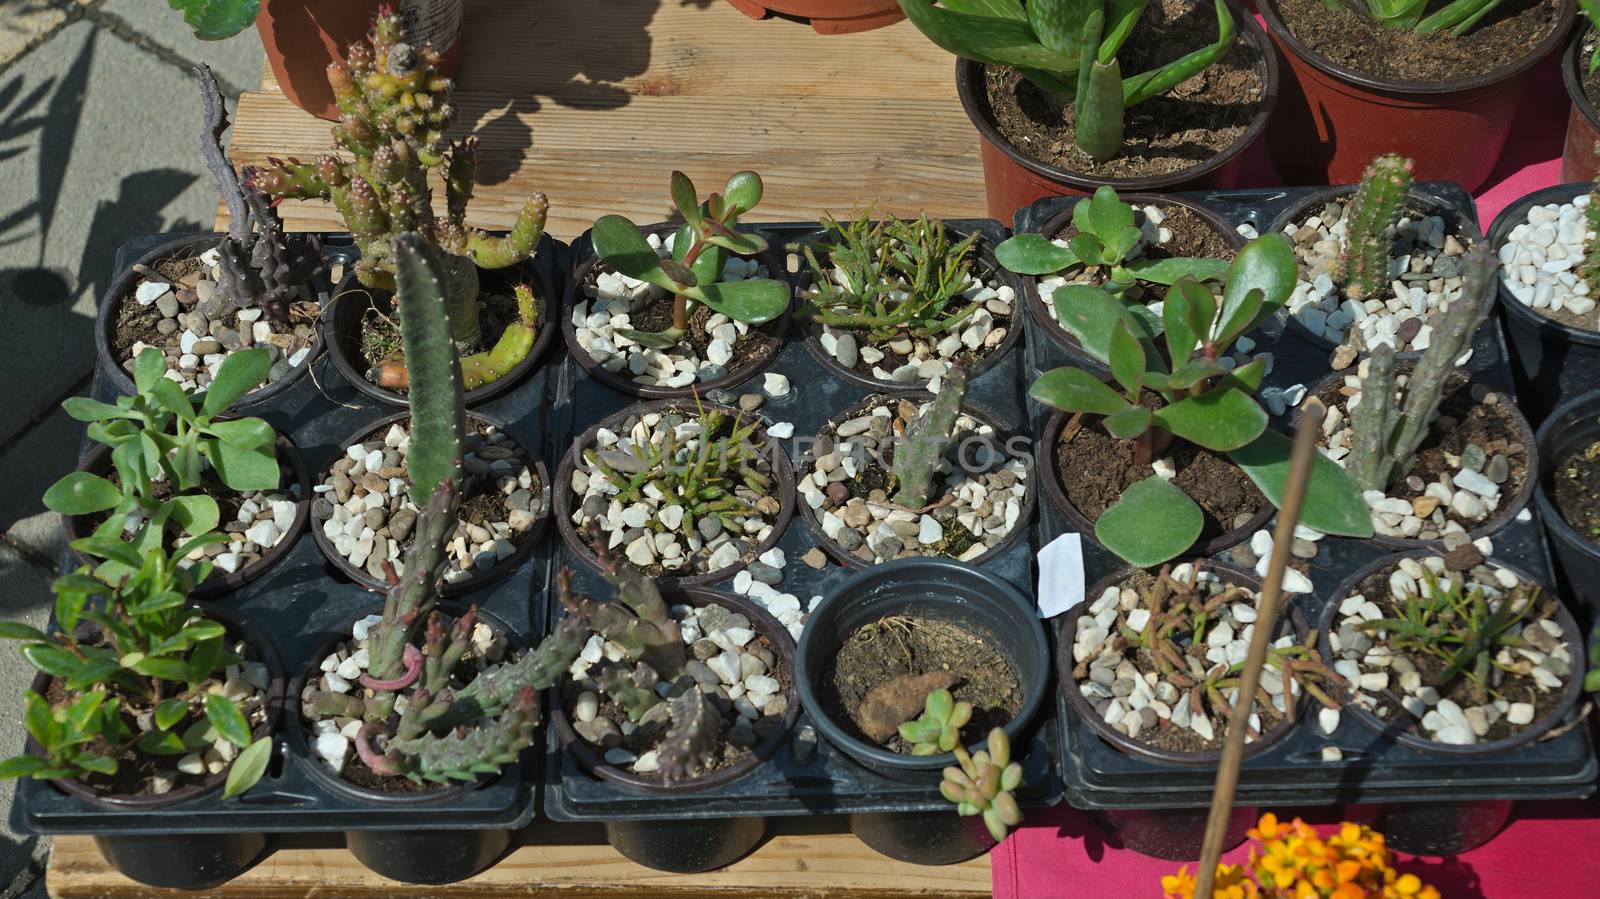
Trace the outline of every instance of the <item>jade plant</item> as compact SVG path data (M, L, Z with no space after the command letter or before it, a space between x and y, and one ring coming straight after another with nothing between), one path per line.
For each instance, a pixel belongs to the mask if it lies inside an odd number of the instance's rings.
M289 235L274 207L257 191L246 186L252 180L252 170L246 170L243 183L228 157L222 141L228 122L226 108L211 70L201 63L192 70L202 95L205 123L201 144L203 156L229 212L229 231L217 245L218 291L224 303L223 311L259 306L266 318L281 322L288 320L290 305L302 288L322 267L320 240L312 234Z
M1435 324L1431 342L1412 369L1403 391L1398 388L1394 348L1382 343L1369 356L1361 380L1361 398L1350 407L1351 449L1344 465L1362 489L1381 491L1408 477L1416 463L1418 450L1426 438L1459 360L1470 348L1474 335L1489 314L1496 297L1497 259L1481 244L1470 249L1463 260L1464 287L1460 296L1445 309Z
M1120 153L1127 110L1170 89L1210 67L1226 54L1237 37L1237 26L1225 0L1215 0L1217 41L1152 70L1125 77L1118 56L1146 9L1144 0L973 0L900 0L900 6L910 20L936 44L959 56L990 65L1014 67L1040 90L1047 101L1058 108L1073 107L1076 147L1096 162L1111 159Z
M1252 240L1230 264L1221 298L1192 278L1182 278L1168 291L1158 326L1150 318L1136 314L1104 289L1072 284L1061 307L1063 326L1077 337L1086 351L1110 366L1111 385L1079 368L1060 368L1042 375L1029 390L1033 399L1072 413L1103 416L1103 426L1115 439L1133 441L1135 462L1152 464L1179 439L1214 452L1226 452L1272 502L1283 497L1290 439L1268 428L1268 416L1254 397L1267 370L1264 358L1234 369L1225 358L1232 343L1282 307L1295 285L1296 265L1291 247L1279 234ZM1135 566L1146 567L1169 560L1189 549L1204 528L1203 512L1193 499L1158 473L1132 484L1096 523L1095 534L1103 545ZM1302 519L1307 526L1326 533L1370 537L1371 523L1358 488L1337 464L1319 455ZM1155 340L1162 339L1173 365L1169 370Z
M763 185L758 174L745 170L732 175L721 194L713 193L702 203L692 181L681 171L672 172L670 190L673 206L684 221L673 236L671 257L661 257L634 223L619 215L604 215L593 225L592 240L597 256L621 275L662 288L673 295L672 323L666 329L654 332L618 328L617 334L642 345L662 349L677 346L686 337L695 307L702 306L749 325L760 325L780 317L789 305L789 287L774 279L755 279L718 283L730 253L746 256L762 252L768 247L765 238L736 230L739 218L753 209L763 196Z
M1375 159L1364 172L1349 207L1347 236L1336 273L1336 280L1345 285L1346 294L1356 299L1368 299L1379 296L1389 285L1390 252L1394 227L1403 211L1413 181L1411 161L1395 154L1386 154Z
M943 779L940 786L941 794L949 801L957 804L958 813L963 816L981 815L987 829L996 841L1004 841L1008 829L1021 823L1022 815L1013 792L1021 785L1023 773L1020 763L1011 760L1009 740L1002 728L993 728L988 737L988 748L971 755L959 743L952 748L959 765L943 768Z
M164 375L165 361L161 351L148 347L136 359L133 373L137 394L106 403L86 397L68 398L61 406L72 418L88 423L88 437L109 447L117 481L85 471L70 472L45 491L44 502L48 509L68 516L111 512L95 535L114 538L167 510L171 521L193 536L216 528L220 513L215 499L197 491L208 466L233 491L276 489L280 481L275 432L260 418L223 418L228 408L266 378L271 361L266 349L254 348L228 354L205 393L189 394ZM107 571L126 573L125 566L113 557ZM150 537L159 543L159 527Z
M957 702L947 688L931 691L925 699L921 717L901 723L897 729L902 740L913 745L912 754L919 757L952 751L960 744L960 731L971 719L973 708L969 702Z
M498 236L465 225L466 209L472 195L478 142L473 136L454 143L444 136L458 113L450 98L453 82L436 74L438 56L432 47L408 45L400 17L390 9L379 13L368 41L351 44L346 60L331 63L328 76L341 116L333 131L335 141L349 158L329 153L310 163L272 159L268 167L255 172L250 186L275 199L328 199L340 213L362 254L354 269L361 284L374 289L395 289L395 237L410 232L441 251L440 262L447 274L445 295L453 341L463 354L488 344L480 329L481 299L477 269L500 269L515 265L532 255L543 234L549 202L538 192L523 205L509 232ZM519 338L509 352L487 351L468 358L468 389L500 378L525 357L532 338ZM445 215L435 214L430 178L438 178L444 186ZM521 315L506 328L530 333L535 323Z
M948 447L954 440L955 428L967 387L967 378L963 368L953 368L944 376L942 389L896 445L890 469L896 484L893 501L902 508L921 511L929 502L940 464Z
M193 30L196 37L202 40L222 40L236 35L255 21L260 10L261 0L167 0L171 9L181 11L185 21Z
M1407 30L1423 34L1446 30L1456 37L1462 36L1500 4L1501 0L1447 0L1440 2L1433 0L1323 0L1324 6L1333 10L1348 8L1365 15L1377 24L1385 28Z
M207 759L228 767L224 799L240 794L260 780L271 754L272 737L253 739L247 711L261 711L266 669L237 655L223 626L191 607L187 594L210 573L210 563L179 564L188 552L224 538L212 532L190 540L169 555L159 544L135 547L114 539L88 538L84 551L118 563L130 573L111 584L83 567L54 581L56 633L47 634L20 622L0 622L0 637L21 642L21 654L34 668L58 680L65 698L53 701L32 691L25 692L24 726L41 751L0 762L0 779L24 776L48 780L117 775L121 763L137 755L173 757L180 773L197 774L210 770ZM159 530L160 512L152 526Z

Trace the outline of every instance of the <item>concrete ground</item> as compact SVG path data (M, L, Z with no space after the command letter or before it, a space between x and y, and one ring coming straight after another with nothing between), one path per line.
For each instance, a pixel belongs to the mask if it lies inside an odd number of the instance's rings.
M0 383L7 386L7 401L0 404L0 617L42 625L52 601L48 586L63 548L57 519L39 502L44 488L75 465L82 427L59 411L59 402L86 389L94 361L92 329L97 300L109 281L116 247L133 236L170 231L210 230L218 198L200 157L200 109L188 68L199 62L209 64L229 99L260 81L264 51L251 31L225 42L198 42L164 0L0 0ZM43 895L42 867L49 841L10 830L11 784L0 782L0 899ZM33 673L10 647L0 647L0 758L17 752L22 744L20 697Z

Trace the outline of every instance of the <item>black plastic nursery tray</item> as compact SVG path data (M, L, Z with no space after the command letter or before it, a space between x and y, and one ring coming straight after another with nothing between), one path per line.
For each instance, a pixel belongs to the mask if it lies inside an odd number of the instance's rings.
M81 802L40 781L24 780L18 784L11 822L19 831L38 833L92 833L96 835L244 832L412 831L425 823L429 829L516 829L532 821L540 756L535 750L479 789L451 793L449 800L427 805L424 816L416 803L382 804L334 792L307 771L323 762L312 757L289 717L298 711L298 696L290 695L276 735L277 746L269 772L244 798L223 802L220 789L203 798L158 810L117 810ZM244 614L270 637L282 660L292 693L318 644L381 604L382 597L343 577L325 558L309 532L303 533L287 556L261 577L214 601ZM325 352L302 381L269 402L248 409L294 439L315 484L345 449L337 444L359 428L398 410L367 398L343 380ZM529 558L506 578L450 601L481 606L530 643L542 633L554 535L547 533ZM499 419L549 466L549 448L544 441L552 380L548 358L521 385L475 410ZM564 285L566 247L546 237L535 258L558 290ZM159 235L132 241L119 249L115 263L120 270L171 235ZM355 249L331 235L326 253L354 260ZM90 393L104 401L114 398L102 371L97 373ZM552 309L559 305L559 295L547 299ZM63 567L77 566L69 554Z
M626 790L586 773L549 732L545 813L555 820L604 821L892 812L954 812L933 783L904 783L867 770L823 739L803 708L795 727L779 749L754 771L728 784L682 796ZM809 352L800 325L793 326L779 355L766 369L726 391L732 395L761 392L763 372L788 375L791 393L779 398L768 397L757 412L769 423L793 422L795 439L814 436L827 421L875 392L830 374ZM554 373L557 400L551 418L550 444L564 447L594 423L640 401L596 381L570 358ZM1019 433L1024 426L1021 351L1014 351L970 381L967 403L992 415L1002 430ZM796 595L805 609L814 596L825 596L854 572L831 561L823 571L812 569L800 557L818 544L797 511L778 544L787 558L783 581L775 589ZM1058 743L1055 720L1047 704L1043 719L1028 731L1028 746L1015 754L1024 766L1023 805L1039 806L1059 803L1062 793L1054 758ZM984 566L1031 596L1033 546L1021 539ZM757 226L775 247L819 233L815 222ZM603 582L562 543L558 554L577 574L576 587L597 590ZM996 222L948 220L949 227L964 232L979 231L995 244L1009 234ZM580 263L590 252L587 234L572 244L573 261ZM731 578L707 585L709 589L732 592ZM792 440L782 440L791 462L798 464ZM552 615L560 615L559 604L551 603Z
M1344 715L1334 735L1322 735L1312 711L1272 748L1243 762L1238 803L1310 804L1577 798L1592 794L1599 769L1587 726L1572 727L1557 737L1517 748L1512 754L1477 758L1434 756L1401 747ZM1122 752L1102 740L1067 704L1064 692L1057 691L1057 714L1061 722L1061 761L1069 804L1084 809L1132 809L1205 807L1210 801L1215 771L1209 767L1156 764ZM1309 566L1319 595L1298 595L1292 600L1311 622L1317 621L1324 597L1357 568L1392 551L1373 542L1330 537L1322 539ZM1206 206L1235 227L1248 224L1263 234L1276 217L1318 188L1285 188L1267 190L1199 192L1178 195ZM1274 366L1263 386L1283 388L1302 383L1310 390L1329 370L1328 351L1311 343L1295 328L1279 328L1276 340L1263 339L1258 349L1274 352ZM1533 505L1492 537L1494 554L1553 584L1551 560ZM1502 392L1513 393L1505 342L1497 319L1492 316L1475 338L1467 373ZM1030 322L1026 353L1029 379L1071 360ZM1459 210L1472 223L1477 217L1471 198L1453 183L1422 183L1416 189ZM1091 584L1124 565L1085 534L1085 582ZM1017 231L1035 230L1075 201L1061 198L1044 200L1018 212ZM1036 536L1041 546L1072 529L1050 503L1041 503ZM1030 400L1032 434L1041 435L1052 410ZM1323 761L1322 750L1332 745L1342 752L1340 761ZM1286 415L1276 425L1293 427Z

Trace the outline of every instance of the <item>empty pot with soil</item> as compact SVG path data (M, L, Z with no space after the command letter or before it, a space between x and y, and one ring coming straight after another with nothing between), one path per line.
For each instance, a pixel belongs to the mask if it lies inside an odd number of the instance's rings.
M1600 620L1600 392L1591 392L1572 399L1554 411L1537 432L1538 449L1546 463L1535 493L1541 519L1552 541L1561 574L1570 596L1588 612L1588 620Z
M947 559L903 559L859 571L835 587L813 613L799 644L797 684L801 699L824 738L860 764L880 774L933 787L956 758L946 747L982 748L991 729L1000 727L1013 747L1027 745L1024 735L1043 703L1050 673L1047 641L1033 605L1005 581L981 569ZM852 829L879 852L923 864L951 863L987 851L995 841L977 817L960 817L950 812L852 815ZM934 710L927 695L948 690L950 700L969 706L964 717L947 722L952 734L920 748L915 730Z
M701 402L657 401L633 406L593 426L573 442L557 473L554 513L564 540L579 558L596 567L600 549L613 548L639 570L683 584L704 584L730 576L775 548L793 512L793 473L778 441L770 439L759 418L737 409Z
M1423 4L1395 13L1393 4L1373 4L1371 12L1352 3L1334 9L1319 0L1261 0L1259 8L1272 38L1289 62L1278 111L1268 132L1277 172L1290 184L1351 183L1371 158L1392 150L1416 160L1419 179L1457 182L1469 191L1477 190L1494 168L1510 133L1533 67L1561 46L1574 18L1576 0L1505 0L1488 15L1440 21L1444 6ZM1376 22L1381 6L1389 8L1394 21ZM1416 27L1421 21L1433 26L1424 32ZM1448 13L1466 15L1464 6Z
M993 251L980 233L962 235L925 216L911 222L889 216L875 223L864 213L845 223L824 216L824 235L796 246L809 266L809 280L799 288L797 316L806 323L808 349L831 373L872 390L890 390L915 388L938 392L938 384L953 367L960 366L973 378L994 365L1016 345L1022 329L1013 312L1020 287L1017 278L997 265Z
M1519 570L1484 558L1483 553L1458 550L1442 556L1429 549L1377 559L1352 575L1326 603L1318 631L1323 658L1345 682L1344 709L1364 725L1408 747L1430 753L1460 755L1502 752L1536 739L1564 721L1580 696L1584 670L1584 645L1581 632L1558 596Z
M961 405L965 392L965 375L959 370L947 377L938 397L875 395L841 414L824 426L809 456L801 464L798 490L804 517L826 552L842 564L858 568L907 557L945 557L982 564L1019 539L1031 519L1035 496L1029 461L1014 450L989 415Z
M1600 385L1600 314L1591 254L1596 232L1593 218L1600 209L1592 203L1593 182L1559 185L1539 190L1506 207L1489 228L1489 240L1500 260L1500 303L1523 408L1532 422L1540 423L1551 410Z

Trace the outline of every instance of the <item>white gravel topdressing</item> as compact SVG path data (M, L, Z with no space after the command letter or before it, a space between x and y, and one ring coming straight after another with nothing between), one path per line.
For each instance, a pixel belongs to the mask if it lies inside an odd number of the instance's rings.
M1502 277L1507 290L1521 303L1546 314L1564 312L1579 320L1580 326L1600 331L1600 316L1594 315L1597 301L1590 296L1591 288L1581 274L1590 243L1597 235L1588 228L1586 216L1591 196L1581 193L1570 202L1530 207L1525 220L1514 227L1499 250Z

